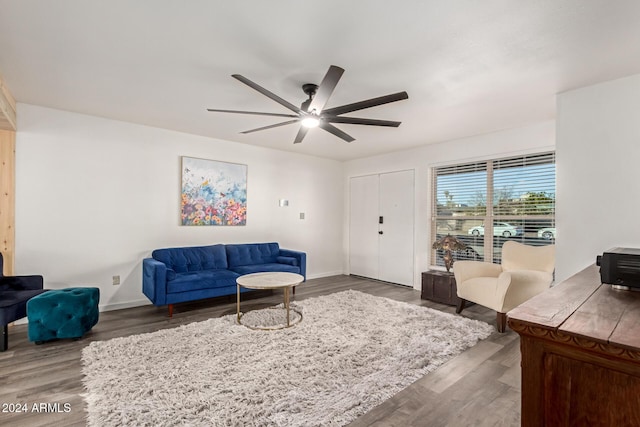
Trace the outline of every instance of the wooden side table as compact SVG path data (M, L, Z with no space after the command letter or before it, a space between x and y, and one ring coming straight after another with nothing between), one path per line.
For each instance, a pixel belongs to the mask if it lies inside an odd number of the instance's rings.
M453 273L444 271L434 270L430 270L422 273L422 287L421 298L444 304L457 306L459 299L457 296L457 289L455 279Z

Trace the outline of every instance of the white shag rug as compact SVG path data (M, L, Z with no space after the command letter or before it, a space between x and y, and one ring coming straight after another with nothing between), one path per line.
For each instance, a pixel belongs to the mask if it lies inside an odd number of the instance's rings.
M293 327L272 331L255 330L236 324L236 315L231 315L155 332L92 343L83 350L82 358L89 426L305 426L343 426L371 409L494 331L489 324L351 290L292 303L303 315L301 322Z

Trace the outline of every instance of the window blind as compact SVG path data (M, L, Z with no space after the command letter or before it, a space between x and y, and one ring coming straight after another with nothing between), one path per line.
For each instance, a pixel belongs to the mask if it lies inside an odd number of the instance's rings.
M487 168L487 162L443 167L435 169L435 178L433 182L432 194L436 194L436 200L434 205L436 208L436 216L443 216L452 215L454 212L458 214L476 215L481 212L484 213L486 208L487 184L486 176Z
M470 249L458 257L461 259L473 259L500 262L502 246L507 239L517 240L526 244L539 245L555 243L555 153L550 152L433 168L432 183L432 236L434 241L448 233L465 242ZM432 264L443 265L435 249L432 253Z

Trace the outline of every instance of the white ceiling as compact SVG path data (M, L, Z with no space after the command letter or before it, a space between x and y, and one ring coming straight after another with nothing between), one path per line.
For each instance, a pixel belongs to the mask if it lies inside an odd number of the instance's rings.
M244 143L341 160L357 158L553 119L555 115L555 93L640 72L640 2L636 0L465 0L409 0L394 2L386 0L319 1L283 0L266 1L164 0L0 0L0 71L15 99L22 102ZM357 140L349 144L320 129L311 130L302 144L292 145L298 125L290 125L245 135L239 132L279 122L279 118L211 113L206 108L234 109L288 113L283 107L229 76L237 72L297 105L306 99L300 85L320 82L330 65L338 65L346 70L326 108L406 90L410 99L349 114L353 116L402 121L400 128L337 125Z

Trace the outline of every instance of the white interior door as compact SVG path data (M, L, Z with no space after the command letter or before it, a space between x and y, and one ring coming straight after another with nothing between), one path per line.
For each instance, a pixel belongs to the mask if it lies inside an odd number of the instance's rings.
M350 187L350 270L351 274L378 279L378 220L379 198L379 183L378 174L351 178Z
M356 275L397 283L413 287L414 262L414 171L409 171L396 172L359 177L355 177L350 180L350 273Z
M383 223L379 225L379 249L379 279L385 281L409 286L413 286L414 276L414 170L380 174L379 187L379 200L380 204L379 213Z

